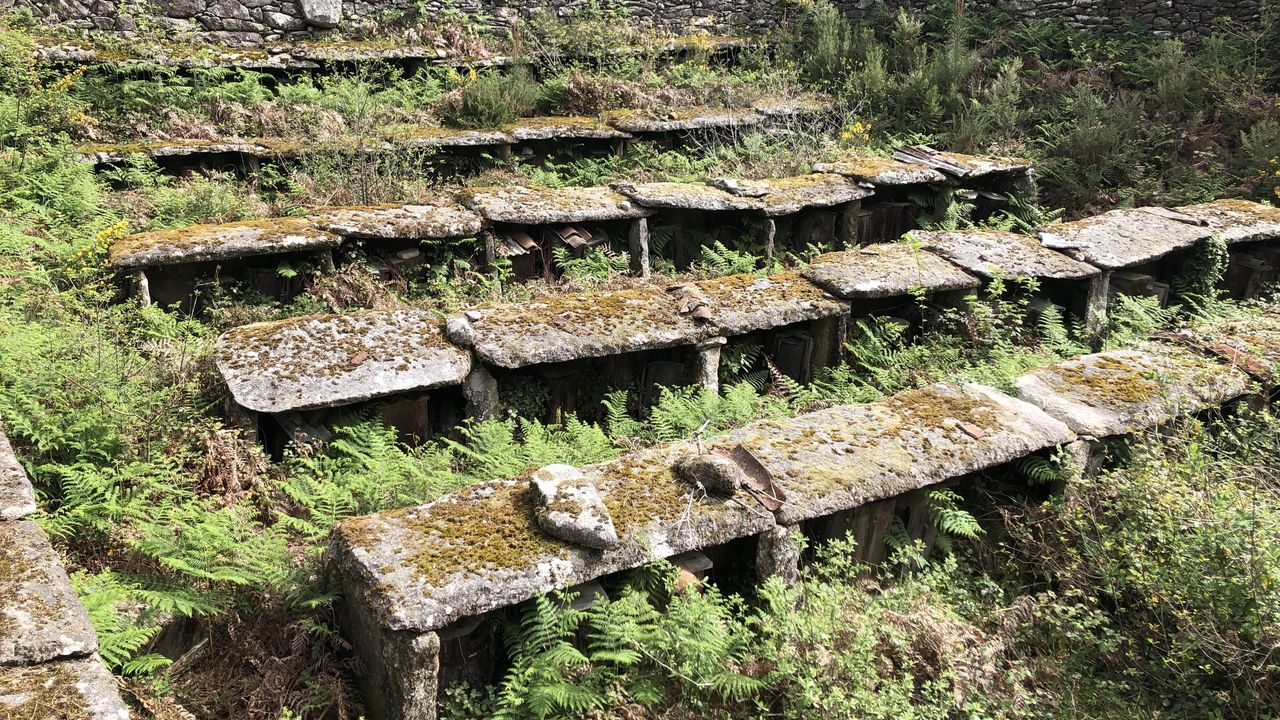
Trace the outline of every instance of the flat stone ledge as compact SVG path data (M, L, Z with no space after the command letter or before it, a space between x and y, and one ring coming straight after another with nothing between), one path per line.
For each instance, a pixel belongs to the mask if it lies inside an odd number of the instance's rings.
M1029 160L1019 158L992 156L978 156L937 150L926 146L917 145L901 147L893 153L893 159L909 163L928 166L954 177L975 179L999 175L1012 175L1029 173L1032 166Z
M1266 308L1250 307L1246 314L1217 321L1197 324L1172 336L1173 340L1217 357L1232 367L1243 371L1262 383L1274 386L1280 379L1280 314L1273 305Z
M679 182L655 182L641 183L617 182L610 187L642 206L650 208L708 211L739 211L764 212L765 204L761 198L741 196L709 185Z
M654 117L645 111L635 110L617 111L605 114L606 121L615 128L630 133L660 133L719 128L727 128L760 125L766 117L753 109L691 107L671 111L662 117Z
M483 229L483 221L480 215L453 201L440 201L428 204L368 206L332 208L318 211L310 216L317 227L344 237L363 239L439 239L475 236Z
M1030 453L1074 440L1074 433L1036 407L981 385L954 386L937 385L889 397L876 403L840 406L781 420L758 422L711 441L711 447L730 448L739 444L749 450L784 488L787 499L775 514L780 524L788 525L898 495L1025 456Z
M87 655L97 649L97 638L91 626L86 612L72 589L60 559L44 533L35 523L26 519L0 523L0 665L27 665L61 658Z
M1038 235L1044 247L1061 251L1077 260L1105 269L1116 269L1144 264L1179 250L1186 249L1213 235L1214 231L1205 227L1196 218L1160 208L1139 208L1114 210L1090 218L1040 228Z
M1207 203L1177 207L1176 211L1202 222L1213 232L1219 234L1228 244L1275 240L1280 239L1280 208L1251 201L1235 199L1226 199Z
M814 165L814 171L820 173L836 173L858 181L880 186L899 186L925 184L937 184L947 182L947 176L930 167L879 156L854 156L831 163L819 163Z
M304 317L232 328L217 339L215 350L216 363L236 402L249 410L272 413L345 405L403 392L421 391L463 383L471 367L470 354L445 341L442 321L433 313L411 309Z
M692 344L708 339L718 333L714 327L679 311L679 298L657 286L609 292L554 296L524 303L483 307L450 316L448 323L449 335L454 342L473 347L478 357L489 364L505 368L514 368Z
M626 197L606 187L570 187L555 189L521 186L473 188L459 192L459 199L467 207L492 222L526 225L585 222L599 222L639 218L651 215L652 211L639 206Z
M503 131L515 141L590 139L628 139L634 137L629 133L618 129L599 118L579 116L549 116L522 119L503 127Z
M27 720L128 720L130 714L120 697L115 679L95 654L86 658L56 661L28 667L0 667L0 717Z
M931 293L978 288L981 282L937 255L904 243L888 243L867 246L857 249L824 254L813 259L799 274L832 293L846 299L869 299L905 295L917 289Z
M758 180L744 180L725 178L715 180L713 186L739 196L760 198L764 214L775 217L797 213L808 208L829 207L841 205L870 196L873 191L860 187L841 174L816 173L800 176Z
M36 512L37 508L34 491L24 467L18 461L2 426L0 426L0 521L19 520Z
M767 96L759 99L752 104L752 109L769 118L790 118L815 116L834 111L834 106L831 101L815 95L807 95L798 97L789 97Z
M949 260L968 272L986 278L1001 277L1006 278L1025 277L1047 279L1082 279L1100 275L1099 269L1044 247L1034 238L1009 232L993 231L912 231L909 236L926 249Z
M711 322L723 336L740 335L849 313L848 305L825 292L793 271L789 271L768 276L736 275L695 282L696 292L707 301L711 314Z
M401 126L389 129L385 139L391 146L409 149L430 149L510 145L514 139L502 129L465 129L425 126Z
M193 225L177 229L137 234L123 238L110 247L110 263L115 268L126 268L173 265L228 260L260 255L321 250L338 246L342 240L339 236L317 228L307 218L274 218L216 225Z
M1216 406L1247 393L1251 379L1244 373L1189 350L1171 345L1148 343L1138 349L1115 350L1079 357L1026 373L1015 381L1018 397L1038 406L1082 435L1098 438L1131 433Z
M609 463L582 467L582 473L597 489L614 522L620 542L614 549L598 552L551 538L538 528L529 481L513 479L479 484L418 507L346 520L335 529L332 552L347 592L387 629L427 631L549 592L687 551L712 546L764 531L774 526L772 514L724 499L702 495L674 475L670 468L680 457L697 451L692 443L682 443L629 454Z
M100 165L124 162L131 155L145 155L152 158L185 157L199 155L238 154L256 157L267 157L273 154L271 148L264 144L227 140L141 140L132 142L111 144L110 143L87 145L79 148L78 152L85 161Z

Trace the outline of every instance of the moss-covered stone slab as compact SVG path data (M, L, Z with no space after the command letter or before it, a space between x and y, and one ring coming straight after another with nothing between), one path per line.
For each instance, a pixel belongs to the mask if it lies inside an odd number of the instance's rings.
M706 107L690 107L671 111L659 116L643 110L623 110L606 113L605 120L615 128L628 133L660 133L753 126L763 122L766 117L751 109L714 108Z
M216 363L236 402L249 410L272 413L345 405L394 394L461 384L471 367L470 355L445 340L441 319L427 311L393 310L312 316L241 326L225 332L215 343Z
M1034 404L1065 423L1078 433L1098 438L1131 433L1218 405L1247 393L1251 379L1244 373L1190 350L1172 345L1149 343L1138 349L1115 350L1079 357L1026 373L1015 381L1018 397Z
M893 158L905 162L926 165L954 177L975 179L998 175L1012 175L1029 173L1032 166L1028 159L1000 156L980 156L936 150L927 146L915 145L901 147L893 153Z
M1250 307L1223 319L1201 323L1181 331L1173 336L1174 340L1217 357L1230 366L1245 372L1257 380L1271 386L1280 383L1280 307L1272 305L1263 307Z
M488 364L506 368L514 368L693 344L717 336L715 326L680 312L680 298L656 286L616 291L553 296L523 303L481 307L451 316L448 321L449 338L454 342L474 349L477 356Z
M708 443L713 447L730 448L740 444L752 453L786 491L786 500L776 514L780 524L788 525L898 495L1025 456L1075 439L1068 427L1035 407L987 387L937 385L889 397L876 403L839 406L786 419L757 422Z
M614 127L598 117L570 116L551 116L521 119L504 127L503 131L515 141L595 139L623 139L632 138L630 134Z
M694 443L681 443L632 453L605 464L581 467L584 478L595 486L613 521L620 543L609 551L588 550L550 537L537 526L533 491L526 479L484 482L421 506L346 520L334 531L332 553L347 596L388 629L425 631L439 628L457 620L515 604L538 595L692 550L713 546L773 528L774 518L764 511L717 497L707 497L676 477L671 468L682 456L698 452Z
M1077 279L1089 278L1101 274L1099 269L1042 246L1036 238L1009 232L995 231L913 231L909 236L927 250L941 255L970 273L987 278L1000 277L1004 278Z
M384 134L386 140L398 147L406 149L431 149L509 145L514 141L507 133L499 129L473 129L451 128L422 125L403 125L390 127Z
M526 186L468 188L459 193L459 200L467 207L492 222L526 225L585 222L598 222L638 218L650 215L652 211L639 206L628 198L606 187L569 187L556 189Z
M931 293L971 289L982 285L978 279L964 272L950 262L932 253L905 243L887 243L866 246L858 249L823 254L815 258L800 272L802 276L834 294L845 299L868 299L904 295L917 291Z
M36 505L34 491L24 467L18 461L9 440L0 425L0 521L18 520L36 512Z
M15 667L0 667L0 717L13 720L128 720L130 714L121 699L115 679L96 655L84 658L56 661L33 666Z
M771 119L778 119L795 118L820 115L834 111L834 107L830 100L814 95L801 95L799 96L765 96L752 103L752 108L757 112Z
M0 665L34 664L60 658L85 655L97 649L97 639L85 610L72 589L60 559L44 533L35 523L28 520L0 522Z
M1161 208L1115 209L1100 215L1076 221L1047 226L1037 231L1041 242L1046 248L1062 251L1073 258L1104 269L1116 269L1144 264L1174 252L1192 247L1201 240L1212 236L1213 232L1194 218Z
M710 323L716 327L722 335L729 336L782 327L796 323L848 314L849 308L846 303L835 298L793 271L762 277L750 274L727 276L701 281L693 284L699 297L706 301L711 313Z
M879 156L864 155L848 157L832 163L819 163L814 165L814 171L820 173L836 173L858 181L880 186L899 186L947 182L947 176L930 167Z
M476 236L483 229L483 220L479 214L451 200L440 200L429 204L367 206L332 208L316 212L310 217L317 227L343 237L366 239L440 239Z
M142 140L125 143L101 143L82 146L78 151L79 155L89 162L96 164L123 163L130 155L145 155L152 158L183 157L222 154L239 154L257 157L266 157L272 155L272 150L265 145L259 143L229 140Z
M1176 211L1205 223L1209 229L1218 234L1228 243L1255 242L1280 240L1280 208L1247 200L1225 199L1207 203L1177 207Z
M111 266L119 269L137 267L160 266L231 260L254 256L329 249L339 245L342 239L335 234L319 229L308 218L274 218L214 225L204 224L127 236L114 243L109 250Z
M713 186L739 196L757 198L761 201L763 214L770 216L780 216L793 214L808 208L838 206L870 196L873 191L859 186L842 175L826 173L814 173L800 176L759 180L735 179L724 178L714 181Z
M651 182L643 183L617 182L610 187L643 207L686 210L713 211L738 211L763 212L765 205L761 198L738 195L706 184L675 182Z

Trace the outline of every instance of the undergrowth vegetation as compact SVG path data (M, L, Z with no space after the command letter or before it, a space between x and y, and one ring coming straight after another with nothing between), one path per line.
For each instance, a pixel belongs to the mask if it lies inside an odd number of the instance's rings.
M802 385L773 368L757 345L726 346L721 392L668 387L640 413L637 387L604 392L601 415L548 422L535 403L411 448L373 417L355 418L326 447L291 447L276 461L220 419L224 390L211 357L213 339L229 325L319 311L413 305L441 310L546 292L608 287L627 266L625 254L601 250L553 258L566 276L559 284L515 286L477 264L484 247L472 240L413 280L377 285L361 265L320 279L292 305L230 297L200 318L120 302L105 256L111 243L132 231L296 213L315 205L414 201L449 188L422 154L317 153L286 169L269 163L248 178L216 171L175 178L142 156L97 175L76 153L86 141L277 136L324 146L333 137L369 140L418 126L490 127L540 112L595 114L627 104L658 115L686 104L743 105L764 95L824 91L839 105L839 120L664 149L640 142L619 155L487 160L475 183L601 184L625 178L690 180L790 175L851 150L883 153L902 140L1034 157L1050 204L1073 212L1125 203L1194 201L1233 192L1268 198L1279 184L1280 126L1276 121L1274 29L1228 27L1197 49L1134 34L1106 39L1058 25L985 24L941 10L850 27L829 5L803 3L779 31L777 56L747 50L728 68L697 44L677 62L659 62L659 44L626 56L612 50L647 42L611 12L594 8L572 22L541 15L509 40L542 69L534 76L436 69L408 73L376 63L347 74L282 79L249 70L137 68L110 74L34 63L30 28L0 20L0 418L39 490L41 524L58 543L102 641L101 654L142 709L161 719L176 706L202 717L358 718L348 645L337 634L322 552L333 524L353 515L416 504L480 480L516 475L549 463L596 463L643 444L712 436L751 421L882 396L946 379L1005 387L1026 368L1085 351L1084 330L1052 307L1031 310L1036 284L1010 277L948 309L916 296L905 310L926 332L871 316L853 322L844 360ZM611 602L580 612L543 598L506 631L512 667L500 688L453 697L457 717L1117 717L1261 717L1276 707L1277 578L1276 424L1260 423L1138 444L1124 468L1053 500L990 478L1008 516L999 551L984 551L964 509L992 503L938 494L957 552L929 562L903 543L882 584L851 562L848 544L832 544L798 588L766 584L751 601L715 591L676 593L661 568L643 571ZM1212 296L1224 262L1217 242L1205 244L1178 286L1179 308L1121 296L1110 318L1110 343L1125 345L1192 317L1236 312ZM692 274L761 273L804 262L817 248L764 260L761 246L704 243ZM193 632L211 641L175 669L160 651L165 638ZM1026 205L991 222L1017 230L1062 214ZM968 223L952 202L935 219L953 227ZM469 27L453 40L473 49L484 31Z

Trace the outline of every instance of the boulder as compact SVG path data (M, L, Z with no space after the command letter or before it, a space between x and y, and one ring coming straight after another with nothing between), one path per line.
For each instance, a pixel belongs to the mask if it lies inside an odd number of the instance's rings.
M342 7L341 0L300 0L303 17L311 24L323 28L332 28L338 26L342 18Z
M676 471L681 478L694 485L700 485L709 492L733 495L743 483L742 471L732 459L723 455L712 453L707 453L684 459L677 464Z
M535 499L536 517L538 524L545 532L564 541L594 549L607 550L617 545L619 541L611 516L595 486L577 469L568 465L549 465L535 472L531 478L531 484Z

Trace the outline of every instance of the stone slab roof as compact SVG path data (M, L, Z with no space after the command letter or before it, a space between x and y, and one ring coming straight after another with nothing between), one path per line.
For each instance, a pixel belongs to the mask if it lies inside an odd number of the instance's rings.
M1048 279L1080 279L1099 275L1100 270L1042 246L1038 240L1028 236L999 231L912 231L910 235L926 249L948 259L968 272L985 278L1000 277L1006 278L1025 277Z
M1191 247L1201 240L1209 237L1214 233L1192 217L1160 208L1138 208L1113 210L1090 218L1044 227L1037 232L1045 248L1061 251L1078 260L1106 269L1116 269L1138 265L1158 259L1170 253Z
M469 188L458 194L462 203L488 220L494 222L529 225L556 223L595 222L638 218L650 215L651 211L636 204L626 197L606 187L570 187L555 189L521 186Z
M1017 396L1040 407L1082 435L1101 437L1130 433L1215 406L1246 393L1251 381L1246 374L1190 350L1172 345L1149 343L1138 349L1114 350L1075 358L1027 373L1016 380Z
M44 533L35 523L28 520L0 522L0 665L33 664L70 656L84 655L97 650L97 640L85 610L72 589L60 559Z
M728 449L740 444L750 451L783 487L788 497L776 514L780 523L791 524L898 495L1025 456L1075 439L1068 427L1033 406L988 387L937 385L889 397L876 403L839 406L786 419L757 422L711 441L710 445Z
M711 323L724 336L738 335L849 313L848 304L831 296L793 271L789 271L764 277L758 277L750 274L721 277L694 283L698 293L707 300L712 313Z
M34 491L24 467L20 464L2 427L0 427L0 521L18 520L34 513L37 510Z
M461 345L471 347L484 362L503 368L513 368L693 344L716 336L718 332L714 326L681 313L679 297L660 288L651 286L617 291L553 296L523 303L481 307L451 316L448 325L450 339Z
M1251 201L1235 199L1225 199L1212 202L1175 208L1177 212L1187 215L1206 224L1210 230L1221 235L1223 239L1229 243L1266 241L1280 239L1280 208Z
M193 225L177 229L136 234L120 239L110 247L110 263L115 268L144 267L230 260L258 255L318 250L336 247L341 241L338 236L317 228L306 218L274 218L217 225Z
M1200 323L1175 334L1171 339L1216 356L1232 367L1243 371L1267 385L1274 385L1280 381L1280 314L1274 306L1251 307L1246 311L1223 319Z
M627 139L633 136L616 128L599 118L578 116L551 116L522 119L503 127L504 132L515 141L570 139Z
M468 129L428 126L406 125L391 127L386 134L386 139L397 146L409 149L427 149L505 145L510 144L513 140L505 131L496 129Z
M130 714L120 698L116 680L96 655L84 658L64 660L26 667L0 667L0 717L25 720L128 720Z
M866 246L858 249L823 254L813 259L808 266L800 271L802 276L840 297L848 299L869 299L905 295L918 288L930 293L976 288L981 282L937 255L904 243L887 243Z
M503 480L475 485L421 506L345 520L334 532L333 553L348 592L357 596L385 628L425 631L613 572L637 567L649 561L763 532L774 525L774 518L760 509L701 494L672 474L673 463L697 450L690 442L633 452L612 462L582 467L583 476L596 487L614 522L621 543L609 551L595 551L567 544L543 533L536 524L528 479Z
M446 342L440 318L426 311L393 310L304 317L242 326L226 331L216 342L216 363L236 402L249 410L272 413L345 405L398 393L461 384L471 367L470 354Z
M793 214L810 207L828 207L840 205L870 196L873 192L859 186L842 175L825 173L816 173L800 176L760 180L718 179L712 184L718 188L739 196L759 198L762 204L762 211L769 216L779 216Z
M996 175L1003 175L1030 172L1031 164L1029 160L1019 158L992 156L979 156L936 150L925 145L903 146L894 152L893 158L904 162L926 165L952 176L963 178L980 178Z
M812 116L832 111L834 106L830 101L822 97L814 95L803 95L798 97L768 96L759 99L752 104L752 108L758 112L770 118L784 118L802 116Z
M653 182L641 183L619 182L610 186L643 207L707 211L749 211L762 212L765 208L764 202L759 198L738 195L706 184L677 182Z
M451 200L441 200L431 204L369 206L331 208L318 211L310 216L317 227L344 237L371 239L438 239L475 236L483 229L483 221L479 214Z
M615 128L630 133L656 133L759 125L766 117L752 109L690 107L671 111L660 117L655 117L645 111L635 110L615 111L605 115L606 121Z
M119 163L125 161L128 156L140 154L154 158L177 157L231 153L260 157L266 157L272 154L271 148L262 143L226 140L202 140L168 139L166 140L142 140L125 143L106 143L86 145L80 148L78 152L87 161L96 164Z
M858 181L880 186L897 186L946 182L947 178L943 173L929 167L884 157L867 155L849 157L833 163L819 163L814 165L814 171L820 173L836 173Z

